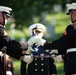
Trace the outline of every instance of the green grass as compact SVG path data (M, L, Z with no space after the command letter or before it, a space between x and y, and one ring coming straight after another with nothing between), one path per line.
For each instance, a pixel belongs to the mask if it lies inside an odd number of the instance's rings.
M60 75L64 75L64 66L63 62L58 62L56 63L57 69L57 74Z
M15 60L14 62L15 68L15 75L20 75L20 61L19 60Z

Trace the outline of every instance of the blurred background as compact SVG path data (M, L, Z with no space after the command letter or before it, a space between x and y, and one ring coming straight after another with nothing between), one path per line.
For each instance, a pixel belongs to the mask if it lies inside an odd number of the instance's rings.
M62 0L64 1L60 0L0 0L0 5L3 6L7 6L12 8L14 10L11 13L11 19L10 17L8 24L7 22L6 28L8 32L10 37L19 41L26 41L30 38L30 34L28 30L28 28L31 24L39 22L39 23L43 23L46 26L47 30L44 37L47 41L52 41L59 38L63 33L66 27L66 26L70 24L70 17L67 15L66 14L67 11L66 4L76 2L75 0ZM63 62L59 62L61 63L56 63L58 71L58 75L64 75L63 66ZM18 66L15 69L15 71L16 75L20 75L20 61L15 59L13 59L14 61L15 66Z

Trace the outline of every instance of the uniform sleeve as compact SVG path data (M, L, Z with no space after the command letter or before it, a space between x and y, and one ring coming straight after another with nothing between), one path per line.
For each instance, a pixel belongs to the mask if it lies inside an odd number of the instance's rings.
M22 54L22 50L26 50L28 48L23 44L22 44L19 42L10 38L7 34L4 28L0 28L0 49L4 47L5 45L7 48L6 53L11 56L17 59L19 59Z
M74 35L75 31L74 27L71 25L69 25L64 32L64 33L59 39L52 42L46 42L44 45L45 49L61 49L59 50L63 49L67 49L69 45L69 44L71 41Z
M3 29L1 27L0 29L0 35L1 37L4 33Z
M17 59L19 59L22 54L22 50L27 50L26 46L23 45L25 44L22 44L15 40L13 40L9 37L7 36L3 36L5 37L0 37L0 45L1 43L0 48L2 45L2 47L6 46L7 48L6 53L11 56Z

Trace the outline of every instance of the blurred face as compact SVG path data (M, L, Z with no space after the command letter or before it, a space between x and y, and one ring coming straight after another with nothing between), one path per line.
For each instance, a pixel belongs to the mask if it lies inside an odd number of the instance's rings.
M0 22L3 26L4 25L6 24L8 20L8 16L7 15L2 13L1 11L0 13Z
M71 21L72 23L76 22L76 10L72 10L70 13Z
M4 24L4 22L2 12L0 12L0 23L3 24Z
M41 38L43 37L43 32L37 30L35 31L37 35Z

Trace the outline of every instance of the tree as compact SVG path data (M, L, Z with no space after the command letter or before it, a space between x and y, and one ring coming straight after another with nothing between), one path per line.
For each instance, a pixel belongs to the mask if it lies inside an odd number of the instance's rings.
M34 22L33 19L34 15L36 17L40 17L42 12L46 11L50 12L50 11L52 8L53 4L59 3L57 4L62 4L62 5L65 10L65 5L67 2L68 1L69 2L71 0L62 0L64 1L58 0L6 0L8 1L4 0L0 0L0 5L8 6L12 8L13 10L12 15L15 20L16 25L17 27L20 26L24 26L24 25L28 26Z

